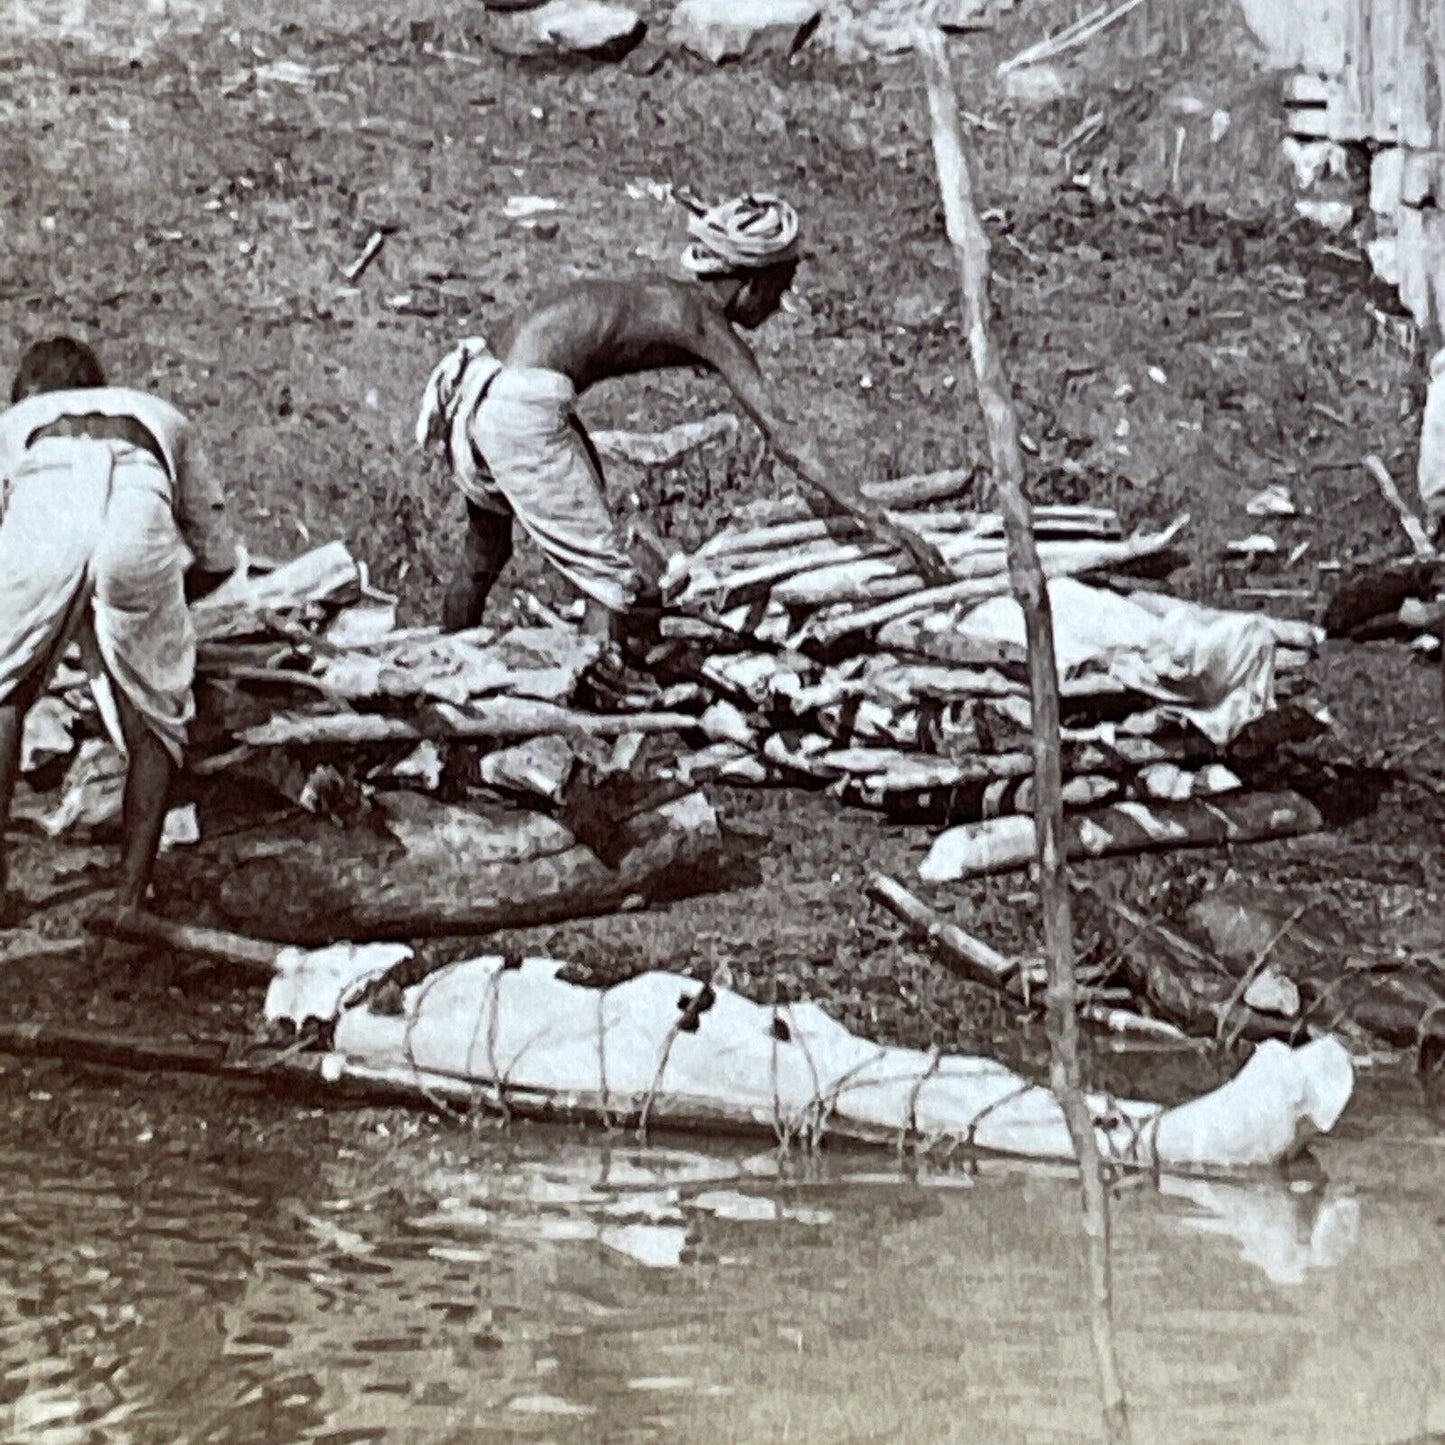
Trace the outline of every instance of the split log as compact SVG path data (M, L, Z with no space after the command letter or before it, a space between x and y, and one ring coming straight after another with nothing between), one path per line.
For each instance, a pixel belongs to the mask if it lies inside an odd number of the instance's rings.
M895 479L861 483L860 490L864 497L883 506L898 510L926 507L934 503L953 500L973 491L978 475L975 469L950 469ZM763 499L739 508L738 517L749 524L767 524L814 516L813 510L802 497L791 496L779 499Z
M994 577L966 578L941 587L924 589L918 578L897 580L913 583L905 595L848 613L839 618L805 625L801 635L819 647L832 647L847 637L873 630L898 619L1003 594L1009 589ZM1062 553L1057 550L1069 544L1054 544L1054 549L1039 548L1045 577L1076 576L1093 571L1116 570L1127 562L1167 553L1174 537L1188 519L1183 517L1165 532L1135 538L1126 542L1079 544Z
M427 737L472 740L514 741L546 734L579 734L594 737L614 737L626 733L687 731L697 727L697 719L690 714L666 712L619 715L590 714L534 699L503 697L472 702L464 709L440 703L423 711L415 721L378 714L346 713L281 713L264 724L242 731L241 741L252 748L298 745L354 745L385 742L419 741Z
M486 754L479 764L480 780L488 786L503 792L523 793L553 804L558 802L577 762L577 752L567 737L545 734Z
M1115 801L1123 793L1123 784L1119 778L1087 774L1070 774L1061 787L1061 801L1067 813L1082 811ZM981 817L986 819L1014 814L1031 816L1036 800L1032 776L1014 780L996 780L984 789Z
M990 779L977 776L982 770L977 760L965 764L920 755L897 767L862 776L853 776L834 784L838 795L853 804L880 811L900 822L937 827L948 827L1028 811L1034 803L1030 762L1013 763L1013 758L1027 759L1026 754L1007 754L1000 772L1018 770L1018 776ZM1071 752L1065 749L1065 771L1068 778L1060 792L1067 811L1076 812L1112 802L1123 792L1124 778L1070 767ZM1112 767L1124 772L1125 766L1119 759L1089 757L1083 760L1084 767Z
M728 527L712 535L693 552L682 558L677 565L689 573L704 569L721 572L745 567L796 548L854 540L863 535L856 525L816 518L752 527ZM899 520L917 530L965 529L978 514L954 509L940 509L898 514Z
M1319 830L1324 824L1318 809L1296 792L1226 794L1215 799L1166 804L1123 803L1069 818L1063 834L1069 860L1075 860L1178 849L1211 847L1295 836ZM1032 835L1023 818L1002 818L956 828L940 836L920 868L920 877L930 882L945 882L1017 870L1028 865L1033 856Z
M404 637L388 644L348 650L328 658L319 670L317 683L336 696L350 700L378 698L409 700L428 698L461 706L472 699L498 695L560 704L572 696L601 653L600 643L571 629L515 627L498 636L483 629L442 636Z
M951 759L888 748L835 748L828 739L814 733L792 743L781 734L773 734L764 742L763 755L768 761L821 781L835 781L849 776L866 781L885 776L908 779L914 787L940 787L1028 776L1033 772L1033 761L1027 753L980 755Z
M363 571L342 542L337 542L315 549L262 576L234 576L191 609L199 642L206 643L239 637L266 630L269 614L294 611L319 602L335 602L362 589Z
M1243 785L1239 777L1220 763L1196 771L1183 768L1173 762L1162 762L1150 765L1140 770L1133 784L1137 797L1154 802L1179 802L1194 798L1215 797L1241 789Z
M314 847L293 835L284 854L241 859L231 870L220 890L219 907L229 919L268 939L316 946L343 939L359 942L398 937L463 936L613 912L631 901L661 899L695 888L699 877L720 863L723 845L717 816L701 794L693 793L623 823L618 831L625 852L611 869L585 847L520 859L480 863L455 848L448 837L417 826L408 833L406 848L355 831L316 831Z
M812 519L750 528L727 528L711 537L679 565L685 568L704 562L709 569L733 569L762 562L784 550L812 543L852 539L854 532L836 522ZM1041 534L1054 538L1118 540L1123 536L1118 517L1112 510L1087 506L1040 507L1036 517ZM899 513L898 520L914 530L968 536L981 545L1001 540L1001 525L997 515L943 508Z
M445 804L415 792L398 791L379 794L374 801L388 831L409 856L424 856L441 851L456 857L472 869L508 864L519 864L568 852L578 841L567 827L547 814L527 810L469 807Z
M865 890L868 897L904 923L913 935L937 951L960 976L1000 991L1007 991L1019 972L1018 963L993 949L929 907L898 882L881 873L870 876ZM1019 992L1016 986L1012 992L1018 998Z

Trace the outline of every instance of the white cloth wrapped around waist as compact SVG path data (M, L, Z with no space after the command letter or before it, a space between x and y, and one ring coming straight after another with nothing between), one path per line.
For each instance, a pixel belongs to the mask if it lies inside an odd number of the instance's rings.
M1418 489L1427 517L1438 520L1445 511L1445 348L1433 355L1430 365L1427 395L1423 413L1418 454Z
M193 713L195 638L184 592L184 574L192 559L175 520L173 481L150 453L124 443L59 436L35 443L13 469L0 534L0 702L8 701L27 681L45 682L69 642L77 639L92 671L99 665L142 721L178 760Z
M576 390L569 377L548 369L511 367L495 363L468 375L465 387L477 400L459 406L451 438L452 463L461 489L480 508L513 514L548 559L576 589L613 611L625 611L636 597L637 577L621 535L605 499L603 477L574 410Z

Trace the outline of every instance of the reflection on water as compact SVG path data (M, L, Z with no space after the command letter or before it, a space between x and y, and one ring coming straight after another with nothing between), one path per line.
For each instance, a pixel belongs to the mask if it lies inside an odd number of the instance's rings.
M167 1442L782 1441L1089 1441L1097 1418L1079 1259L1078 1196L1066 1171L1011 1166L935 1175L891 1171L891 1157L856 1154L803 1163L748 1153L598 1143L573 1133L472 1131L393 1115L299 1112L268 1101L168 1085L152 1092L19 1071L0 1078L0 1438L17 1445ZM1137 1440L1401 1442L1445 1427L1445 1392L1434 1365L1445 1317L1445 1139L1405 1104L1361 1101L1321 1157L1330 1178L1246 1186L1171 1180L1123 1185L1115 1208L1117 1321Z

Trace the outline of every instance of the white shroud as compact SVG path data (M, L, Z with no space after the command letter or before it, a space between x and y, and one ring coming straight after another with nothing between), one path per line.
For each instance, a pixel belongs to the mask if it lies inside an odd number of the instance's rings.
M849 1032L813 1003L761 1006L724 987L692 1032L678 1028L682 1007L701 986L683 975L652 971L602 991L558 980L558 961L535 957L510 968L497 956L454 963L406 991L400 1016L346 1003L360 979L376 976L405 953L397 946L342 947L283 953L266 1003L269 1017L337 1019L329 1075L379 1078L454 1099L472 1089L480 1102L524 1106L550 1100L565 1111L610 1121L644 1114L657 1127L716 1118L814 1142L828 1136L944 1147L952 1143L988 1153L1066 1161L1075 1157L1061 1111L1050 1091L994 1061L879 1045ZM1105 1157L1130 1166L1206 1174L1279 1165L1336 1124L1353 1091L1353 1065L1339 1042L1325 1037L1297 1049L1267 1041L1229 1083L1179 1107L1096 1097L1091 1100Z

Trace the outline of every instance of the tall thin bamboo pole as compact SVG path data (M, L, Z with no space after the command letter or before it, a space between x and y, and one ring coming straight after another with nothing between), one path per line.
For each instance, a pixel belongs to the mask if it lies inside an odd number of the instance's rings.
M956 94L940 31L921 26L914 42L927 86L933 145L948 233L959 269L970 352L985 422L1006 539L1011 588L1025 616L1032 701L1036 840L1047 969L1046 1024L1050 1047L1050 1085L1062 1109L1079 1162L1090 1292L1092 1337L1102 1396L1104 1438L1112 1445L1125 1445L1131 1436L1113 1329L1108 1192L1090 1111L1082 1090L1070 902L1063 832L1059 686L1049 597L1035 539L1016 414L1007 378L991 338L989 322L989 244L977 212Z

